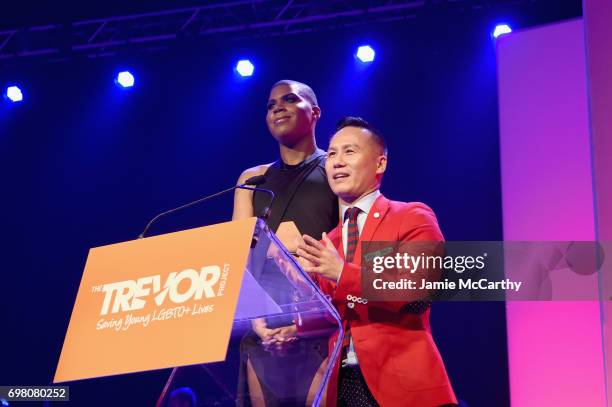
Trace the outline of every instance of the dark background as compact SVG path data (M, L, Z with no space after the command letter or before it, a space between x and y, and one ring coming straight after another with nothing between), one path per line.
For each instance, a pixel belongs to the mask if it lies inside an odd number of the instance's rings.
M232 185L244 168L275 160L279 152L264 123L268 88L278 79L295 79L312 85L324 113L317 129L319 147L326 148L336 120L345 115L361 115L380 129L387 137L391 155L382 190L390 199L425 202L434 209L447 240L502 240L495 46L489 34L497 21L505 20L517 29L582 15L579 1L528 3L469 14L425 13L415 20L271 38L179 41L166 51L146 54L126 52L104 59L78 58L56 63L33 60L0 62L0 86L19 82L26 101L13 105L0 100L1 253L2 257L0 320L2 329L0 359L0 385L44 385L52 380L89 248L135 238L152 215ZM432 306L432 328L458 397L473 407L501 407L509 405L508 374L504 303L439 303ZM165 370L70 383L73 405L154 405L170 372ZM94 4L91 8L16 9L0 13L2 28L138 11L161 6L159 1L143 7ZM228 195L160 222L150 232L157 233L220 222L231 218L232 197ZM356 47L365 41L377 49L376 62L365 67L352 58ZM256 66L255 75L247 80L238 78L231 68L239 57L249 57ZM113 75L126 67L136 75L136 86L126 92L114 86Z

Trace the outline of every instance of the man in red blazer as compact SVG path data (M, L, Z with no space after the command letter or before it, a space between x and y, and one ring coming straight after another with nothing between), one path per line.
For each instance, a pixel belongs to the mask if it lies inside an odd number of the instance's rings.
M320 241L306 235L297 252L306 271L311 274L324 293L330 296L342 319L347 333L343 339L343 352L336 365L328 387L327 404L340 406L425 407L453 406L457 403L441 357L432 338L429 321L429 306L422 302L370 301L363 295L361 273L361 242L376 241L444 241L433 210L421 203L407 203L387 200L378 190L387 164L386 144L380 133L361 118L347 117L338 124L337 131L330 141L326 166L328 181L333 191L339 198L341 209L340 224Z

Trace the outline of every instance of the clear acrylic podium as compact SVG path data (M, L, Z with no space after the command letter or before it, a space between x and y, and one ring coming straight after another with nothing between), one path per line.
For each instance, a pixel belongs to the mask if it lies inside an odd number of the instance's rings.
M341 334L342 326L336 310L299 266L295 259L262 220L257 220L234 318L230 340L225 361L221 362L178 367L174 368L156 404L161 407L180 405L212 406L318 406L324 398L324 391L333 363L339 355L341 343L335 339Z

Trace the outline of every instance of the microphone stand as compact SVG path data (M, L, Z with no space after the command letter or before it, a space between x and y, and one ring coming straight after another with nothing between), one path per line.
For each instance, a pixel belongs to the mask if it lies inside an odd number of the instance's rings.
M168 210L157 215L148 222L142 233L138 235L138 239L144 238L148 230L152 225L155 222L162 217L170 214L190 207L210 199L229 192L236 189L242 189L254 191L258 191L268 193L271 195L270 206L266 207L258 217L260 217L266 220L270 213L270 207L275 195L272 191L265 189L253 187L249 187L247 183L243 183L243 184L235 186L186 204L179 207Z

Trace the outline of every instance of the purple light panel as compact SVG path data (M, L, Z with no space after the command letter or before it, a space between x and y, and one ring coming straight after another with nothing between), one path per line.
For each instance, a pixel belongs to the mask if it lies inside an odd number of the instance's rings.
M497 41L503 220L504 240L595 240L591 155L589 131L583 20L575 20L501 36ZM603 407L606 402L600 313L599 302L513 302L507 304L507 318L511 403L516 407L578 406Z

